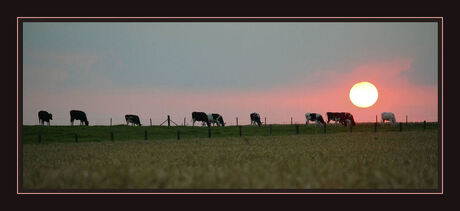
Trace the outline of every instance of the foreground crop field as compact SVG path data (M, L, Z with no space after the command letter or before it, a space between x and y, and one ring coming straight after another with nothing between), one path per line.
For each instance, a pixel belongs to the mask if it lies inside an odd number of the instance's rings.
M52 189L190 189L313 189L318 188L345 189L436 189L438 178L438 157L437 130L397 132L365 132L272 136L259 136L208 138L161 139L144 141L142 135L138 140L126 141L114 141L67 143L52 142L47 144L23 144L23 190Z

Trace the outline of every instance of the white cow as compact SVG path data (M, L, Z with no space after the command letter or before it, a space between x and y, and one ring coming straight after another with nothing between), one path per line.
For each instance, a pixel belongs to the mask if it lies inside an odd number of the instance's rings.
M385 120L390 121L392 124L392 126L396 126L396 122L394 113L390 112L382 112L381 115L382 122L382 126L384 126Z
M312 121L316 123L316 125L314 126L321 124L326 124L324 120L321 115L322 114L314 113L307 113L305 114L306 120L306 125L308 125L310 120L311 121Z

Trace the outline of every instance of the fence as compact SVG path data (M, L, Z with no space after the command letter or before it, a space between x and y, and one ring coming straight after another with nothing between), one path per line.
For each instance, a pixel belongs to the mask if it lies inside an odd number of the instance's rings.
M290 125L274 125L270 124L262 127L246 125L223 127L204 127L198 126L192 127L188 126L170 127L149 127L127 126L97 127L76 126L72 127L67 127L59 130L43 126L35 127L37 133L27 132L23 137L25 143L37 143L38 136L38 143L61 142L67 142L71 141L76 143L88 141L102 141L106 140L115 141L138 140L149 140L174 139L174 134L177 140L188 138L207 138L232 137L255 136L289 135L312 134L320 134L370 132L391 132L414 131L424 131L428 129L438 129L438 123L428 123L425 121L416 123L400 123L396 125L392 125L386 122L385 127L378 123L359 123L353 127L336 126L335 124L317 125L313 124L308 126L296 124Z

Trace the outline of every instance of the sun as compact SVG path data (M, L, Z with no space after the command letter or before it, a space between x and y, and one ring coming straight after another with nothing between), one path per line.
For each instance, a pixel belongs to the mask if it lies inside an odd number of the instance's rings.
M349 96L352 103L356 106L362 108L366 108L372 106L377 101L378 97L378 91L376 87L371 83L367 82L360 82L353 85L353 86L350 91Z

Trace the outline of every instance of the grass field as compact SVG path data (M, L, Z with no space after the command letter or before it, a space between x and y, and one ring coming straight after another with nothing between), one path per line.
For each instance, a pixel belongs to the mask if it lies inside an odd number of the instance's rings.
M208 138L208 128L199 126L192 127L188 126L169 127L163 126L146 126L138 127L122 125L116 126L42 126L23 126L23 144L34 144L38 143L38 136L40 133L41 139L41 143L44 144L59 142L75 142L75 133L78 137L78 142L93 142L110 141L112 132L115 141L145 140L145 131L147 131L147 140L177 139L177 131L180 131L180 139L195 138ZM239 129L236 125L226 127L211 127L211 138L230 137L239 137ZM258 127L256 126L242 126L242 136L270 136L270 130L269 126ZM272 125L272 135L276 136L281 135L292 135L296 134L296 127L293 125ZM324 127L307 126L299 124L299 134L324 134ZM358 132L374 132L374 123L358 123L352 130L353 133ZM326 134L337 133L349 133L350 129L346 127L330 125L326 127ZM402 124L403 131L423 131L423 122L421 123L414 123ZM399 132L399 125L395 127L387 126L383 127L378 123L377 132ZM426 130L437 130L438 126L437 123L430 122L426 124Z
M318 188L347 189L436 189L438 178L438 141L437 125L430 125L426 130L415 124L403 128L403 132L399 132L399 128L379 128L377 133L373 132L373 124L356 126L351 134L345 127L329 128L325 135L322 128L299 126L300 135L296 135L295 126L273 125L273 135L269 136L268 127L243 127L243 137L238 137L237 127L212 128L214 133L211 139L207 138L207 129L198 127L129 127L125 126L107 127L48 127L24 126L23 165L23 190L50 189L225 189L314 189ZM37 131L43 135L42 144L37 144ZM109 131L115 131L115 142L110 141ZM143 141L145 128L149 131L149 140ZM79 133L79 143L74 142L74 132ZM177 140L177 129L181 130L181 140Z

